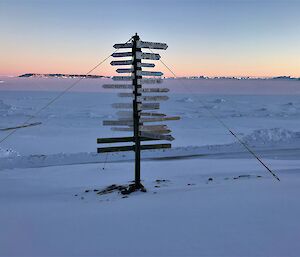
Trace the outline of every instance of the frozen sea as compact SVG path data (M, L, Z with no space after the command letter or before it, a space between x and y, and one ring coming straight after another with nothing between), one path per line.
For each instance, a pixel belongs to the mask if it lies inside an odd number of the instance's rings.
M96 138L116 136L130 136L129 132L114 132L101 124L103 120L117 118L111 103L130 101L118 97L115 90L104 90L102 84L111 83L110 79L86 79L29 121L40 125L20 129L0 144L0 256L299 256L300 218L300 81L276 80L202 80L168 79L158 86L170 88L169 100L161 103L161 111L170 115L180 116L182 120L165 123L172 129L175 139L170 150L143 152L142 177L147 193L138 192L126 198L117 193L98 195L98 191L112 184L128 184L134 177L133 153L111 154L97 154ZM10 131L5 129L20 125L76 80L73 79L17 78L0 77L0 138L4 138ZM213 117L212 113L220 119L259 155L266 164L277 174L281 181L275 180L269 172L240 145L232 135Z

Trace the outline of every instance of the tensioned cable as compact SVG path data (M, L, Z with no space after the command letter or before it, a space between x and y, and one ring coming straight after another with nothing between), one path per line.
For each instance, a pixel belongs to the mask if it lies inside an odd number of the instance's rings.
M203 101L199 100L202 105L212 116L214 118L225 128L229 131L231 135L235 137L242 146L253 156L266 168L268 172L272 174L273 177L280 181L279 177L267 166L253 150L241 139L221 120L218 116L203 103ZM173 74L175 78L177 78L176 74L160 59L160 62ZM152 53L153 53L151 49L149 48Z
M119 49L116 49L113 53L108 56L96 65L90 70L82 77L77 80L56 96L52 99L45 105L37 111L26 120L20 125L16 128L14 129L0 140L0 144L3 142L12 135L19 129L26 125L29 121L35 118L41 112L52 104L62 96L75 86L81 81L88 75L96 69L112 56L112 54L116 53ZM132 39L130 38L126 43L130 41Z

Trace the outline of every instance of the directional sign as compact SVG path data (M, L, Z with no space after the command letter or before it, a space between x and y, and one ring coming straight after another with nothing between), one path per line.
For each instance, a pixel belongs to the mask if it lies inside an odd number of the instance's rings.
M104 88L109 89L133 89L133 86L130 84L105 84L101 86Z
M135 77L133 76L113 76L112 79L116 81L129 81L133 79Z
M119 146L115 147L107 147L97 148L97 152L100 153L116 152L127 151L132 151L134 150L134 146Z
M112 152L127 151L134 151L135 147L136 146L120 146L116 147L111 147L97 148L97 152L100 153ZM141 150L162 149L169 148L171 148L171 144L154 144L152 145L141 145Z
M144 117L165 117L166 115L166 114L154 112L141 112L140 111L139 116ZM117 114L118 117L119 115L119 119L125 119L132 118L133 116L133 112L131 111L119 111L115 114Z
M133 125L133 120L104 120L103 123L104 126L110 126L121 125L128 126Z
M152 53L136 52L136 59L143 59L154 60L158 60L160 59L160 55L158 54Z
M169 99L168 96L138 96L138 101L165 101Z
M168 48L167 44L163 43L154 42L138 41L137 42L137 48L147 48L151 49L166 50ZM131 43L121 43L113 45L114 48L117 49L132 48L133 46L134 45L130 42Z
M164 74L161 72L147 71L142 71L142 76L161 76Z
M112 66L123 65L132 65L132 60L122 60L120 61L113 61L110 63Z
M144 137L149 138L160 140L174 141L173 140L175 139L170 135L164 135L143 131L141 133L140 131L140 136Z
M137 43L137 47L140 48L146 48L153 49L166 50L168 48L167 44L163 43L154 42L138 41Z
M140 129L144 131L151 131L164 130L168 129L167 125L144 125L140 126Z
M97 144L116 143L131 142L135 141L134 140L134 137L115 137L113 138L97 138Z
M146 103L144 104L138 104L138 109L141 110L146 110L159 109L159 103ZM129 109L133 107L132 103L116 103L112 104L112 107L115 108L121 109L125 108L123 109Z
M163 74L162 72L146 71L138 71L135 73L139 76L162 76Z
M156 122L165 121L178 120L181 118L177 116L173 116L175 117L163 117L147 118L141 118L140 121L143 122Z
M143 150L160 149L164 149L171 148L171 144L155 144L151 145L142 145L141 148Z
M155 113L151 112L140 112L140 116L151 116L158 117L162 117L166 116L166 114L154 112Z
M151 84L162 83L162 79L158 78L144 78L142 79L138 79L138 84Z
M141 150L145 150L158 149L162 149L171 148L171 144L155 144L151 145L141 145Z
M112 127L111 130L114 131L118 131L129 132L133 131L133 127L127 127L129 128L121 127Z
M128 68L130 69L117 69L116 72L119 73L129 73L133 72L133 68Z
M131 57L132 56L132 52L117 52L115 53L114 53L110 56L115 57L129 57L130 56Z
M169 92L169 89L167 88L141 88L143 89L138 89L138 92L149 93L158 93L165 92Z
M167 130L157 130L156 129L155 134L167 134L171 133L171 130L165 129ZM146 132L150 132L148 131L144 131L143 129L139 131Z
M113 45L114 48L117 49L132 48L133 46L133 44L131 43L121 43Z
M97 144L105 144L118 143L131 142L135 142L135 138L133 137L115 137L113 138L97 138ZM155 139L147 137L140 137L140 140L143 141L155 141L159 139Z
M169 99L169 97L167 96L139 96L137 97L138 101L165 101ZM134 96L134 94L132 93L118 93L118 96L121 97L128 97L133 98Z
M159 109L160 107L159 103L144 103L142 104L138 104L138 110L146 110Z
M155 67L155 64L151 63L142 63L138 62L137 65L137 67L147 67L151 68Z

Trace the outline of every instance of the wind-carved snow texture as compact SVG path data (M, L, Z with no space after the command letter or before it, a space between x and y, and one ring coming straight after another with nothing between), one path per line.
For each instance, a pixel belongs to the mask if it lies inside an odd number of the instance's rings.
M208 110L217 112L218 116L222 118L232 117L233 118L296 118L300 118L300 101L295 101L277 104L273 104L268 101L264 102L260 102L252 103L244 100L232 102L231 97L223 98L219 98L211 99L211 96L207 97L210 99L198 99L198 96L196 94L192 97L181 97L176 100L179 103L187 110L184 112L182 112L182 108L180 113L183 117L192 118L196 118L200 116L208 117L212 115L208 111ZM252 98L256 98L253 95Z
M262 143L262 144L266 144L282 142L286 143L287 142L293 142L294 140L298 140L300 137L300 133L298 132L293 132L286 129L278 128L275 128L271 129L266 129L256 130L252 133L250 135L243 137L243 141L249 144L256 145Z
M11 106L12 105L7 104L2 100L0 98L0 115L2 116L6 116L13 110L15 109Z
M0 129L6 127L6 125L12 125L18 124L18 123L26 118L31 116L30 113L35 109L31 107L19 107L12 105L1 99L0 100L0 117L2 117L2 119L0 119Z

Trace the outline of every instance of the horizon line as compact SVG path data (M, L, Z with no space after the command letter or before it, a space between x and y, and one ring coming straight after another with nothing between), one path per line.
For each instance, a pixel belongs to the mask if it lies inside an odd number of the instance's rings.
M280 74L282 75L271 76L273 75L262 76L250 75L215 75L211 76L203 75L190 75L172 76L168 76L162 77L163 79L178 78L193 78L191 77L200 78L268 78L283 77L296 78L300 78L300 76L284 75ZM17 75L0 74L1 77L19 77L26 74L43 75L53 75L57 74L62 75L67 75L86 76L91 76L108 77L106 78L112 77L117 75L107 75L89 74L69 73L35 73L27 72L29 73L24 73Z

